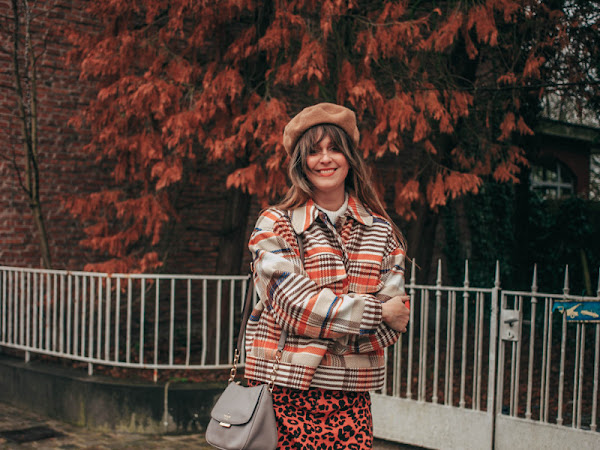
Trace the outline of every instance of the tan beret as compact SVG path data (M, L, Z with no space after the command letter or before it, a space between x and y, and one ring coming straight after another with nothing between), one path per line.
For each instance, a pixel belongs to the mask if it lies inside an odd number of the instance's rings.
M344 130L351 139L356 147L359 141L360 135L357 125L355 113L346 107L330 103L321 103L305 108L299 113L286 125L283 135L283 144L288 154L291 154L298 140L306 130L316 125L323 124L331 124L336 125Z

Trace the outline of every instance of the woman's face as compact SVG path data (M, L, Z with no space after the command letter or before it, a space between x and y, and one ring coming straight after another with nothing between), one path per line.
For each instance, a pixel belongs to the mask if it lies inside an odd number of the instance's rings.
M339 195L343 199L345 191L345 180L349 170L349 165L347 159L340 149L337 148L329 136L325 136L313 147L307 156L306 160L307 168L307 178L312 183L315 200L319 204L319 197L325 196L328 198Z

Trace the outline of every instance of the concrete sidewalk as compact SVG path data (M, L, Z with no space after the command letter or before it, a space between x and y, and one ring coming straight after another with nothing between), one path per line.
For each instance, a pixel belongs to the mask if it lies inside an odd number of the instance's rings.
M115 432L104 432L86 429L43 417L34 413L16 408L10 405L0 402L0 448L5 449L164 449L207 449L212 448L205 441L203 435L199 434L177 435L151 435ZM13 431L25 430L17 436L6 434ZM28 442L27 439L35 439Z
M43 417L34 413L20 409L2 402L0 393L0 449L7 449L163 449L210 449L202 434L172 435L151 435L117 432L104 432L86 429ZM380 450L390 450L414 448L377 440L373 449Z

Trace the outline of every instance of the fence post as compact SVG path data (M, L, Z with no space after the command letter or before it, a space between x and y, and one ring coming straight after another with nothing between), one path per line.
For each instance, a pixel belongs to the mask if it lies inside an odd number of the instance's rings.
M501 298L500 277L500 266L499 261L496 261L496 265L494 287L492 293L490 323L490 347L488 375L488 386L487 409L488 414L491 414L491 431L489 448L494 449L495 439L496 403L496 377L501 378L502 375L498 373L501 368L497 365L498 337L499 298ZM501 399L501 392L499 396Z
M433 384L432 403L438 403L438 386L439 362L440 328L441 306L442 290L441 292L442 282L442 266L441 259L438 259L438 267L436 283L436 299L435 322L435 333L434 340L435 344L434 349L434 367Z
M529 349L530 359L528 367L528 385L526 418L531 420L532 414L531 410L533 383L533 360L532 356L535 348L534 343L534 339L530 339L530 345ZM531 288L532 297L531 298L531 335L533 335L536 327L535 322L537 305L538 301L535 295L538 291L537 280L537 264L534 265ZM540 386L540 399L539 410L540 418L543 417L546 405L545 388L546 354L546 345L543 346L541 368L542 374ZM544 329L542 337L545 339L546 333L546 329Z
M411 275L409 292L410 300L410 311L409 324L410 322L409 333L408 353L407 362L407 373L406 377L407 383L406 398L410 400L412 397L412 377L414 332L415 327L414 322L414 312L416 304L416 288L415 290L416 282L416 258L412 258Z

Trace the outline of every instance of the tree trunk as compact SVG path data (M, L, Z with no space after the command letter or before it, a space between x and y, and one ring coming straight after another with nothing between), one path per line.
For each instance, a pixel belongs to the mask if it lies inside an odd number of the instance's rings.
M243 252L246 248L246 232L251 199L250 195L238 189L230 189L228 193L225 208L220 236L218 257L216 262L215 273L226 275L239 274L242 269Z
M15 169L23 190L27 196L39 239L42 266L47 269L51 269L51 261L47 233L43 217L39 194L38 134L37 64L33 49L31 30L32 13L27 3L23 5L24 12L20 12L20 3L16 0L12 0L12 6L14 30L13 35L13 51L12 55L15 89L23 139L25 180L22 180L21 171L16 160L14 162ZM19 62L21 58L26 61L25 68L26 77L29 81L29 90L23 90L23 77ZM19 44L21 36L19 29L21 15L25 23L24 40L25 44L22 55Z
M248 272L242 269L243 252L246 248L246 233L251 196L237 189L230 189L227 196L221 229L218 254L216 262L215 274L232 275ZM210 362L215 356L216 322L209 322L207 349L207 358ZM229 317L230 307L229 300L231 287L229 283L223 283L221 293L222 298L221 309L218 313L223 317ZM211 318L217 316L216 302L209 302L208 306L207 317ZM223 339L220 343L220 355L228 355L227 340ZM236 283L236 305L244 293L239 290L241 284ZM223 323L220 335L226 335L228 323ZM239 314L236 309L235 320L239 323ZM231 362L221 360L216 363L224 363Z
M31 207L35 225L37 229L40 246L42 266L46 269L50 269L52 265L49 246L47 233L44 220L40 203L38 201L31 204Z
M431 281L435 282L435 273L431 274L430 268L432 263L432 258L438 215L434 213L424 204L419 204L416 211L417 219L409 225L408 229L407 238L409 253L408 251L409 258L414 258L417 265L416 269L416 277L417 283L426 283ZM411 273L407 269L407 277Z
M515 261L514 276L517 288L526 288L530 283L529 275L531 272L532 261L530 261L530 254L528 250L530 246L529 230L530 204L529 200L530 192L530 185L529 181L530 171L527 169L522 169L520 176L520 182L515 185L516 200L514 220L515 240L515 247L513 251L513 260Z
M471 230L465 207L465 201L463 196L453 201L454 208L456 229L457 229L457 236L458 240L461 245L462 257L467 260L471 258L472 254L472 241Z

